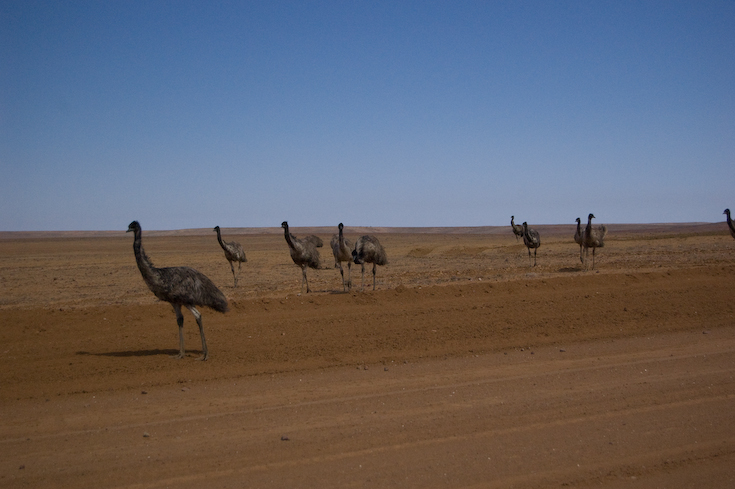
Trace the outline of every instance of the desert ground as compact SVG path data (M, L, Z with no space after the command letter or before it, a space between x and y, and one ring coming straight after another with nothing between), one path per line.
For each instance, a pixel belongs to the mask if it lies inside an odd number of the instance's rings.
M321 269L307 271L313 293L300 295L301 271L292 263L281 229L222 228L223 240L240 242L248 255L237 287L212 229L148 232L143 221L143 247L157 267L187 265L207 274L228 298L230 310L224 315L202 307L210 359L200 363L201 343L194 318L185 310L186 359L177 359L178 331L171 305L157 300L145 285L134 261L131 232L77 233L0 233L0 487L148 488L169 487L418 487L544 488L549 487L735 487L735 248L725 222L708 224L610 225L605 247L597 251L594 270L580 263L573 225L537 226L542 238L537 267L530 267L527 251L507 227L413 229L345 227L345 236L353 241L367 231L380 238L390 262L377 270L376 291L368 267L362 291L359 265L351 266L353 288L345 293L328 244L335 228L291 228L294 235L317 234L324 240Z

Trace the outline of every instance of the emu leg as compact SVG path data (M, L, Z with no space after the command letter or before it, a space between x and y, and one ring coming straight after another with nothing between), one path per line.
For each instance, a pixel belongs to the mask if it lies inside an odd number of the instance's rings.
M237 277L235 273L234 267L232 262L230 261L231 270L233 275L234 283L234 287L237 287Z
M373 290L375 290L376 286L376 265L377 264L373 263L372 273L373 277Z
M176 316L179 332L179 338L180 350L178 355L172 355L171 358L181 359L185 357L184 339L183 330L183 324L184 320L180 305L174 303L173 308Z
M203 355L197 359L205 362L208 358L208 351L202 322L201 315L197 309L193 306L186 306L191 312L194 316L198 325L201 337L203 354Z
M348 289L351 289L351 284L352 286L351 279L351 263L352 262L348 261L348 279L347 281Z
M361 266L361 291L365 290L364 289L364 263L362 263Z
M307 275L307 270L306 272L307 266L305 265L303 266L302 267L302 286L301 290L303 293L303 286L305 282L306 284L306 292L310 294L311 291L309 287Z
M343 291L346 291L346 287L344 275L343 268L340 260L339 265L340 273L342 278L343 286Z

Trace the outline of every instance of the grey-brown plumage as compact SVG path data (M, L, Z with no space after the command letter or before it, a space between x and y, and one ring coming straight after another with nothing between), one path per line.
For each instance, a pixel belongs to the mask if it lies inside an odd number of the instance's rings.
M596 248L604 247L604 239L607 233L607 227L604 225L600 225L596 227L592 227L591 220L595 217L591 212L588 216L588 222L583 235L583 243L585 258L585 262L588 257L590 247L593 251L592 254L593 256L592 269L594 269L595 254Z
M339 223L338 228L338 234L333 236L330 243L333 253L335 261L335 267L339 267L343 283L343 291L347 291L347 288L351 288L351 271L352 257L351 253L352 243L343 236L343 223ZM348 280L345 282L343 267L341 262L347 262L348 270Z
M356 241L354 250L352 252L352 258L355 264L361 264L361 290L364 289L364 263L373 263L372 273L373 275L373 291L376 287L376 265L385 266L388 262L386 252L376 237L369 235L364 235Z
M316 247L318 248L323 247L323 240L319 237L315 235L308 235L300 239L303 241L306 241L311 243Z
M580 261L584 264L583 255L583 232L581 228L581 220L579 217L575 219L577 224L576 231L574 237L575 242L579 245L580 251Z
M514 222L514 216L511 216L511 225L512 229L517 241L518 241L518 239L522 237L523 233L523 227L520 225L515 225Z
M301 291L303 292L304 283L306 283L307 294L311 291L308 284L306 268L318 269L320 265L320 256L314 241L309 239L298 239L289 232L288 224L285 220L282 224L286 241L289 247L291 257L295 264L302 269L302 282Z
M727 218L727 222L729 230L733 238L735 238L735 225L732 220L731 217L729 208L724 210L723 214L726 214Z
M239 242L226 242L222 240L221 235L220 227L216 226L214 230L217 234L217 238L220 245L224 251L226 259L227 259L231 267L234 281L234 287L237 287L238 280L238 276L241 270L241 264L247 261L245 253ZM238 262L238 274L236 275L233 264L233 262Z
M158 299L171 303L175 312L179 329L179 340L180 350L176 358L181 358L185 357L183 326L184 319L181 310L182 305L190 310L194 316L199 328L202 344L203 355L198 359L203 360L208 360L208 351L201 316L196 306L206 306L224 314L228 309L227 299L208 277L190 267L174 267L156 268L144 252L142 245L142 234L141 225L136 221L132 221L129 226L127 232L134 232L134 253L137 265L147 286Z
M528 227L527 222L524 222L522 226L523 226L523 240L528 250L529 260L529 265L530 267L531 249L534 249L534 259L533 266L536 267L536 258L537 250L540 246L540 236L538 232L534 229Z

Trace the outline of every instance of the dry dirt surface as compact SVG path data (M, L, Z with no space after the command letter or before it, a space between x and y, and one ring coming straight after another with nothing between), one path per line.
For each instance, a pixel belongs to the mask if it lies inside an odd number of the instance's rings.
M144 222L143 245L156 266L190 265L209 276L227 295L231 309L225 315L202 308L210 359L202 363L199 334L192 316L185 310L186 358L177 360L178 334L172 307L153 298L135 266L131 233L0 233L0 488L113 487L129 488L187 487L495 487L499 488L574 487L735 487L735 243L723 223L682 225L611 225L605 248L597 250L595 269L581 264L572 226L538 226L542 241L536 268L530 268L527 250L507 228L373 229L344 228L352 242L367 230L378 236L388 252L389 265L377 269L377 290L360 288L360 266L352 266L353 289L345 293L328 244L336 228L291 229L298 236L313 232L323 237L322 269L308 271L313 294L300 294L301 272L291 261L281 229L223 229L223 239L240 241L248 255L237 289L213 231L146 232Z

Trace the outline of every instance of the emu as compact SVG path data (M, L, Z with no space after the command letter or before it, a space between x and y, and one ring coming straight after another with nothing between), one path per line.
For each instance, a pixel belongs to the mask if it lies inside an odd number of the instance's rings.
M514 222L514 216L511 216L511 223L512 229L517 241L523 234L523 227L520 225L515 225Z
M335 261L335 267L339 267L342 278L344 292L347 288L351 288L351 266L352 262L351 249L352 245L350 241L344 238L343 233L343 223L339 223L338 228L338 234L333 236L330 243L333 253ZM345 260L347 262L348 270L348 279L346 285L345 282L344 273L342 264Z
M221 237L220 227L216 226L214 230L217 234L217 238L220 245L224 251L225 256L230 265L234 280L234 287L237 287L238 277L235 273L233 262L238 262L238 276L241 270L241 264L247 261L245 253L239 242L224 242Z
M727 222L730 233L734 239L735 237L735 224L733 224L731 217L729 208L724 210L723 214L726 214L727 218Z
M354 250L352 252L352 256L354 263L361 265L361 290L364 290L364 263L373 263L372 273L373 275L373 291L376 287L376 265L385 266L388 262L386 252L376 237L369 235L364 235L356 241Z
M580 249L580 262L584 263L582 251L583 251L583 232L581 229L581 220L579 217L575 219L577 224L576 231L574 237L575 242L579 245Z
M308 283L307 274L307 268L319 269L320 263L320 256L315 241L306 238L301 240L292 235L289 231L288 221L284 221L281 226L284 230L285 239L289 247L291 257L295 264L302 269L302 277L301 292L303 292L304 283L306 283L306 293L312 292Z
M604 247L604 239L607 233L607 228L605 225L601 225L594 229L590 221L595 217L591 212L588 216L588 222L584 232L583 240L583 244L585 252L585 262L589 253L589 248L593 249L592 255L593 255L592 269L594 269L595 253L597 247Z
M534 248L534 261L533 266L536 267L536 258L537 250L540 246L540 236L538 232L534 229L528 229L527 222L523 222L523 239L524 243L528 249L529 261L529 267L530 265L531 249Z
M194 316L198 325L201 338L203 355L198 359L204 361L208 359L208 352L201 315L195 306L205 306L222 313L228 310L227 300L223 294L207 276L189 267L174 267L156 268L145 253L142 246L142 230L138 221L132 221L129 226L127 232L134 232L134 238L133 248L137 265L145 283L157 298L171 304L175 312L179 331L179 354L172 357L181 359L185 357L183 326L184 319L181 310L182 306L186 307Z

